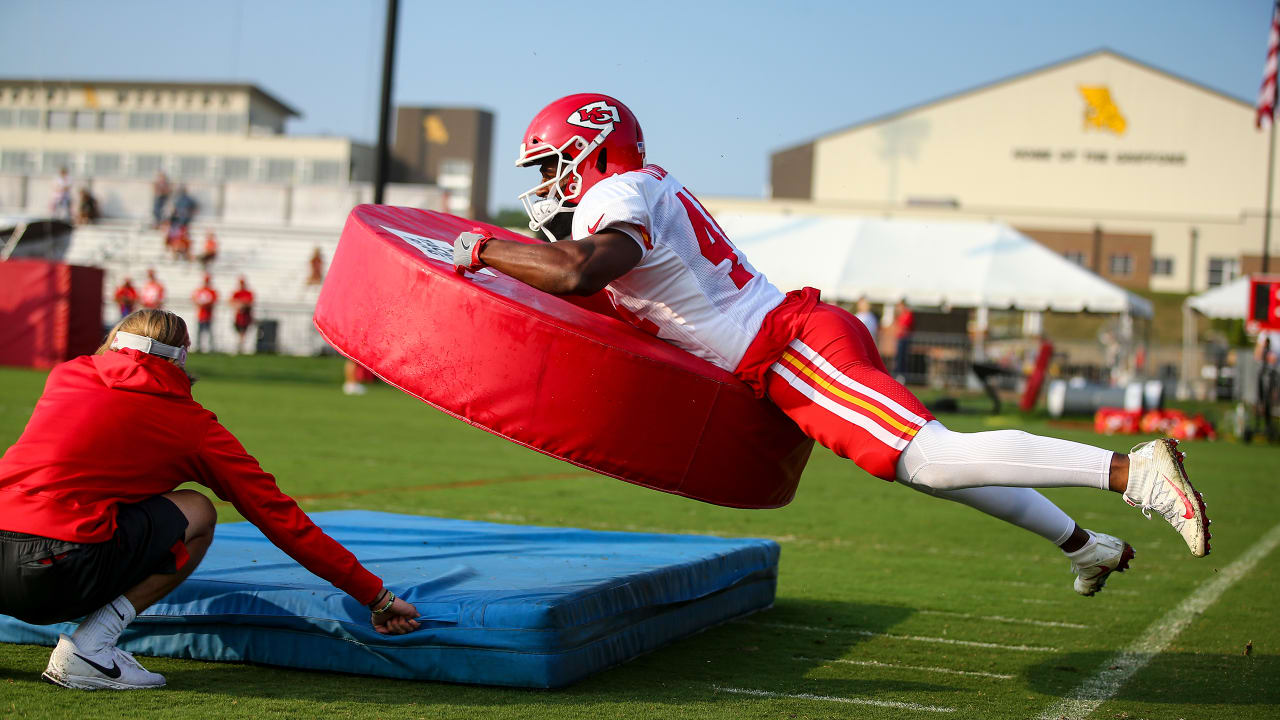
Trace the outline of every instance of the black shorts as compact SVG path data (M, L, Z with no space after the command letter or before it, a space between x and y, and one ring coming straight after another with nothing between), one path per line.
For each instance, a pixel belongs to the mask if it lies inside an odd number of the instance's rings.
M119 505L116 532L112 539L101 543L75 543L16 532L0 531L0 613L33 624L42 625L73 620L97 610L153 574L173 574L180 563L174 551L186 562L186 548L180 545L188 525L187 519L173 502L161 495L138 503Z

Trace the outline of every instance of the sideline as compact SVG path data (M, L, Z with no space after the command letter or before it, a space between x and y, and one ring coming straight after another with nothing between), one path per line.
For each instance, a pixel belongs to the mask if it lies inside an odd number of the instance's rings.
M1125 682L1168 646L1194 619L1217 601L1224 592L1250 571L1266 556L1280 544L1280 525L1276 525L1234 562L1221 571L1216 577L1200 586L1180 604L1150 626L1138 640L1100 666L1095 675L1054 705L1044 711L1039 717L1048 720L1077 720L1092 714L1099 706L1114 696Z

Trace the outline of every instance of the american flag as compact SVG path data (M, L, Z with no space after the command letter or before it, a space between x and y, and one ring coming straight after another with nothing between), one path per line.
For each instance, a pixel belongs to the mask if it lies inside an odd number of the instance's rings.
M1259 128L1265 129L1270 126L1273 120L1277 94L1277 53L1280 48L1280 1L1273 8L1263 80L1258 99L1255 124Z

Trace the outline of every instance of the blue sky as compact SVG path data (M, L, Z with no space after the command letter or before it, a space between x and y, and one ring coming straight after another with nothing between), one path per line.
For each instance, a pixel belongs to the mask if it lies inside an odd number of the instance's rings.
M562 2L555 0L443 2L401 0L394 97L396 104L478 106L496 112L492 207L518 206L513 196L536 182L531 171L512 167L520 136L531 115L553 98L579 91L604 91L626 102L643 123L650 160L661 163L698 194L761 196L767 187L768 153L851 123L1104 47L1252 102L1261 80L1271 0L1159 0L1052 2L1029 0L784 2L724 1ZM288 126L291 133L345 135L369 142L375 139L385 2L346 0L187 0L110 2L77 0L3 0L0 4L0 76L248 82L259 84L304 114Z

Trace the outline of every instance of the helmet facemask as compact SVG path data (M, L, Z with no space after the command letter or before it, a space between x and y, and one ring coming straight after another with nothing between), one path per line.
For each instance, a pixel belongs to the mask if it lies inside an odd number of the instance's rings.
M582 193L583 179L578 168L604 141L613 129L612 124L600 131L593 141L587 142L581 135L574 135L559 148L545 145L531 149L522 144L520 159L517 164L525 167L537 164L551 157L556 157L557 168L553 175L518 197L530 219L529 228L534 231L541 230L553 242L559 240L548 226L559 213L572 213L577 201ZM543 190L547 191L546 197L538 196ZM563 182L569 177L567 187Z

